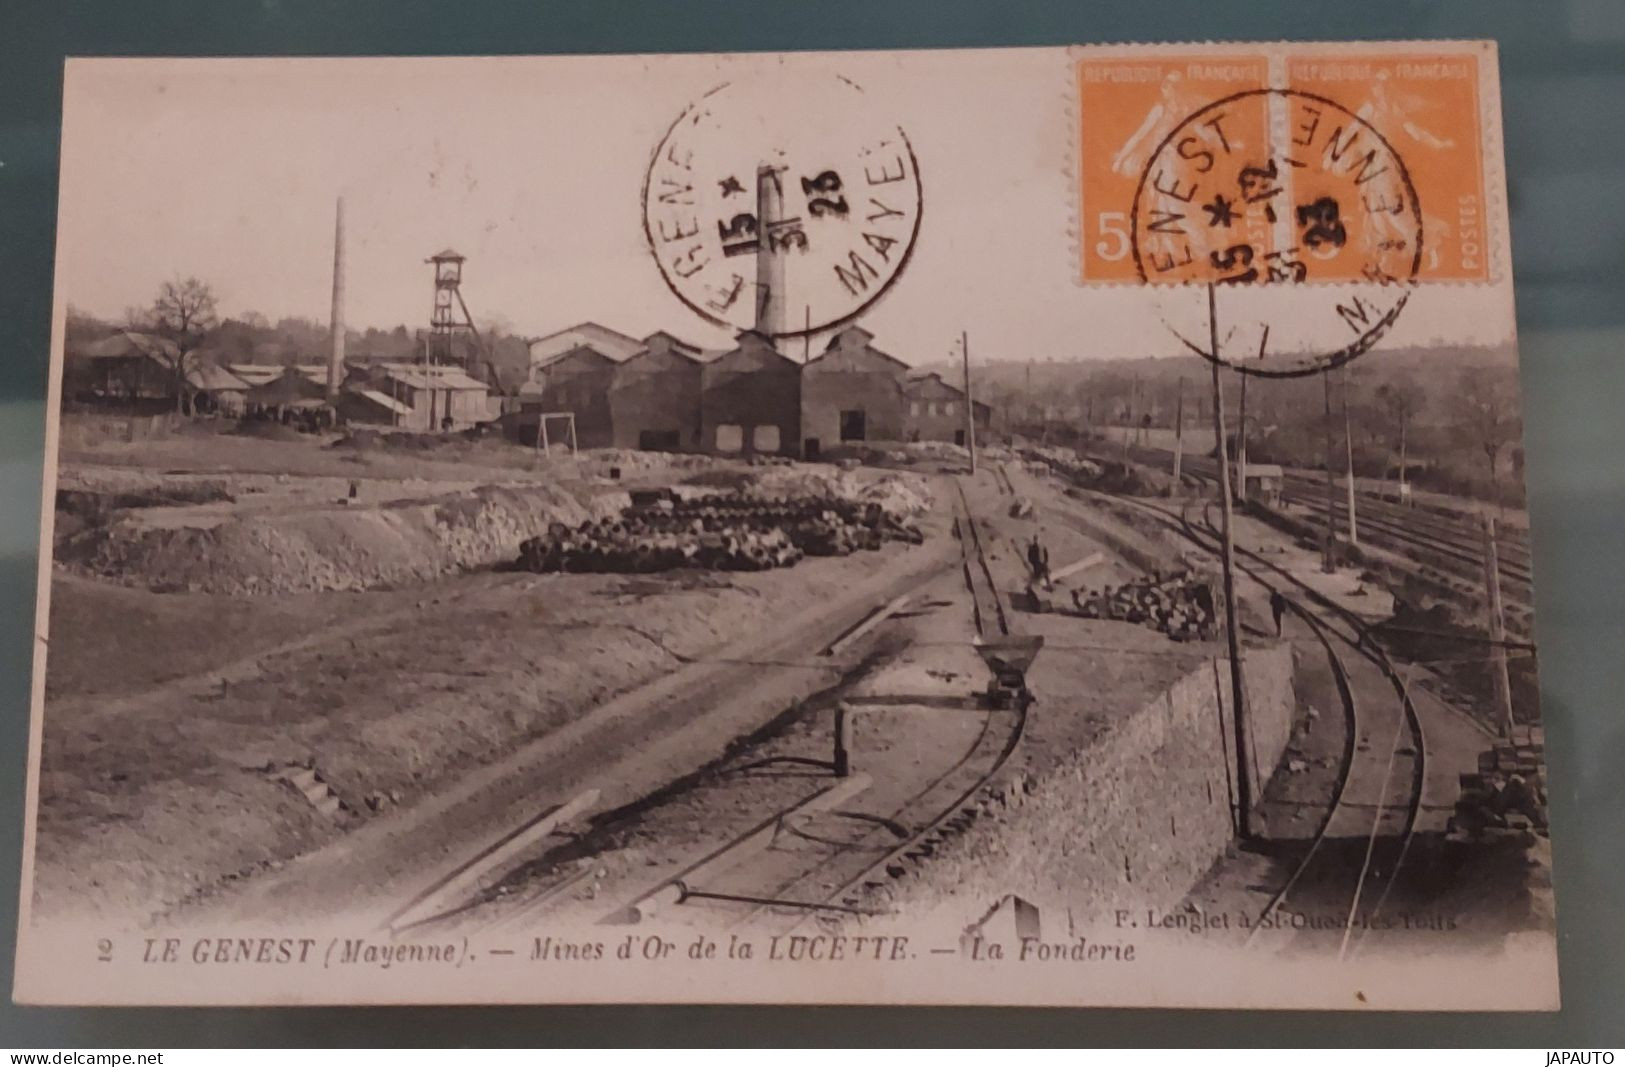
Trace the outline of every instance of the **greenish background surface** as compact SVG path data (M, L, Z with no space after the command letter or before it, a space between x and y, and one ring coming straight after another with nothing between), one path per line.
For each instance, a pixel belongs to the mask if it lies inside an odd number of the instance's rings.
M931 0L488 2L238 0L90 3L73 0L6 0L0 30L0 858L0 958L7 1003L0 1005L0 1046L40 1047L325 1044L812 1043L947 1044L1478 1044L1571 1047L1625 1044L1625 714L1625 566L1625 417L1625 4L1617 0L1393 0L1080 3ZM8 1004L20 850L54 236L62 60L65 55L480 54L985 47L1145 40L1416 38L1491 38L1499 42L1522 363L1544 709L1548 725L1564 1008L1560 1014L1511 1016L976 1009L611 1007L605 1008L145 1010L27 1009Z

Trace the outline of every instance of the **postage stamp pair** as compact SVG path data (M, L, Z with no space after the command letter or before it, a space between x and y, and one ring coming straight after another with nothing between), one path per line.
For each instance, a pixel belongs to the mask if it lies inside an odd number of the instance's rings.
M1494 52L1482 43L1440 42L1412 52L1352 44L1280 44L1253 50L1217 45L1087 48L1074 51L1078 126L1079 281L1083 283L1485 283L1495 275L1494 244L1487 232L1486 139L1495 131Z

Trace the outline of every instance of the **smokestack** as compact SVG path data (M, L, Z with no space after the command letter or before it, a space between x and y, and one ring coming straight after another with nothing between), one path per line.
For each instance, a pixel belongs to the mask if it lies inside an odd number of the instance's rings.
M773 228L784 216L782 191L779 175L773 167L765 164L757 168L757 219L758 233L755 330L770 337L783 331L784 297L784 272L783 253L773 248L770 238Z
M327 400L331 405L337 402L344 371L343 366L345 354L346 333L343 310L344 296L344 202L341 196L336 204L334 247L334 262L330 324L331 333L327 383Z

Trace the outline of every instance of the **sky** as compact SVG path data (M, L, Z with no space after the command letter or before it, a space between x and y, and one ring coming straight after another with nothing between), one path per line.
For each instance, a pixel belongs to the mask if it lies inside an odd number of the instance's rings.
M913 365L941 361L968 332L975 359L1070 360L1182 354L1185 348L1158 324L1158 298L1143 291L1075 285L1074 105L1064 49L934 52L502 58L69 60L65 88L57 287L59 302L111 319L148 302L166 277L195 275L214 286L223 312L329 319L335 200L344 196L347 228L346 319L351 328L427 325L432 301L430 254L449 245L466 255L463 291L474 317L536 337L589 319L636 337L662 329L706 347L725 347L731 338L683 305L667 288L644 240L641 196L651 152L685 107L725 80L770 88L783 70L836 73L860 84L873 109L905 129L919 162L924 204L919 235L908 267L862 321L879 347ZM1384 344L1501 343L1513 335L1510 280L1492 285L1420 289Z

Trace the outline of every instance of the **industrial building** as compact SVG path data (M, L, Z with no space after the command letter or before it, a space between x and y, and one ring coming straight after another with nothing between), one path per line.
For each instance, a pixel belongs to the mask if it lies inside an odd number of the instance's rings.
M519 393L519 411L507 420L510 434L525 444L536 443L541 416L572 416L579 447L701 452L725 455L781 455L815 459L833 449L862 442L944 441L964 443L964 393L935 373L915 374L904 361L874 346L874 334L854 324L834 334L823 351L804 364L788 357L765 335L752 329L740 332L732 349L711 353L662 331L638 340L594 323L582 323L531 343L531 374ZM986 431L992 415L990 406L976 403L976 424Z
M252 385L197 351L182 357L176 344L165 338L126 329L93 342L74 346L65 353L63 391L68 401L89 407L115 407L130 410L160 412L174 408L177 390L176 365L183 367L181 392L186 410L199 413L241 414L244 396Z
M847 326L831 339L824 352L801 367L801 424L802 456L813 460L832 445L868 441L900 441L905 439L905 380L909 365L871 345L875 335L857 326Z
M701 450L723 455L799 455L800 447L802 365L776 350L771 339L753 330L740 331L734 348L702 366L700 403Z
M614 447L650 451L700 451L704 433L700 416L704 355L701 350L661 331L644 338L641 350L615 367L609 391L609 409Z
M965 445L964 392L947 381L937 372L914 372L903 381L903 389L907 406L905 439L911 441L942 441ZM992 408L978 400L974 405L974 420L977 434L985 433L990 428Z

